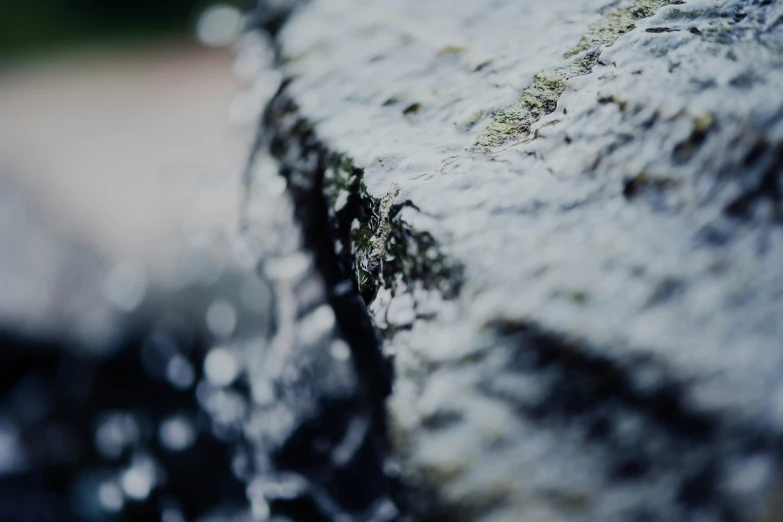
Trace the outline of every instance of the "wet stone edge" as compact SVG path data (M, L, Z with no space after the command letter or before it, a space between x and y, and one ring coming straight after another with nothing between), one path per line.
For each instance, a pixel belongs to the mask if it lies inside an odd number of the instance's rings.
M268 104L263 115L258 147L265 147L278 162L279 174L286 180L288 193L294 204L295 217L301 225L306 248L312 252L316 267L326 287L329 304L333 310L340 333L350 348L358 385L357 396L362 403L359 409L367 412L370 419L369 437L375 450L364 455L371 460L361 471L364 475L354 477L356 481L383 483L386 495L390 496L400 511L394 520L406 520L404 500L408 496L398 479L390 475L385 468L392 451L387 434L386 399L391 394L393 375L391 362L382 354L380 337L373 324L366 302L375 294L384 274L394 269L394 265L386 264L364 283L360 293L352 245L351 224L355 218L378 210L380 200L369 197L361 181L360 171L349 166L349 162L330 152L317 136L314 130L299 114L297 105L289 98L284 81L281 88ZM335 212L329 193L343 184L348 188L347 202L340 212ZM398 229L389 235L399 234ZM335 171L343 175L337 178Z

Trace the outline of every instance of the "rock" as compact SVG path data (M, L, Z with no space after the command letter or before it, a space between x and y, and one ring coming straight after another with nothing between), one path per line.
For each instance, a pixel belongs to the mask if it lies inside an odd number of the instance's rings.
M274 155L327 289L351 287L362 296L396 374L388 404L389 432L409 493L403 504L422 520L530 521L777 520L783 405L783 205L783 59L783 3L741 0L633 1L562 0L489 2L312 0L296 9L281 30L273 30L283 84L266 109L258 153ZM331 302L342 331L366 320L362 307ZM371 335L351 346L373 366Z

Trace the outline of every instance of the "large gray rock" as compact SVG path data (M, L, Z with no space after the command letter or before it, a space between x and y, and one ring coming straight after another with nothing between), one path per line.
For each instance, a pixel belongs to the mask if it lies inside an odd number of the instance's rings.
M328 285L349 279L364 298L397 374L387 413L404 480L412 489L410 508L424 519L507 521L778 520L779 443L783 428L783 188L783 3L739 0L635 1L572 0L451 2L314 0L296 10L275 40L286 82L267 108L262 143L276 157Z

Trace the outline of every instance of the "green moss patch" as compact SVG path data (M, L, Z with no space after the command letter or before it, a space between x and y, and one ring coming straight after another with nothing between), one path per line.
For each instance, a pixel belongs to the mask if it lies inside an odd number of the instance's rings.
M475 144L477 149L487 151L509 141L523 139L529 135L531 126L543 117L553 112L569 78L588 74L592 71L598 60L601 48L612 44L621 36L634 28L637 21L653 15L660 7L677 2L670 0L635 0L631 6L609 9L599 21L588 28L576 45L565 53L565 58L575 58L573 62L567 66L538 73L534 78L533 85L525 88L518 102L506 109L496 112L492 121L477 139Z
M335 155L328 162L328 167L324 177L324 193L331 207L343 257L351 266L355 287L369 305L381 287L390 288L394 293L401 282L408 288L419 282L427 290L437 290L446 298L456 297L460 287L461 269L442 254L435 241L429 233L416 230L398 215L404 206L414 206L409 201L396 201L396 194L390 194L391 199L385 201L370 194L363 180L364 170L355 167L350 159Z

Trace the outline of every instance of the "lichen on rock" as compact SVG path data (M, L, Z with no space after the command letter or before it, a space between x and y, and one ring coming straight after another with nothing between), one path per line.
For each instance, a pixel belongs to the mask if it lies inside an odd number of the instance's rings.
M677 2L675 0L635 0L632 5L625 7L607 7L602 18L585 32L578 43L564 54L565 58L577 58L567 66L540 72L534 76L533 85L523 89L520 100L510 107L500 110L495 113L492 121L476 140L476 149L487 151L500 146L509 141L522 139L528 136L532 125L555 110L559 98L566 88L566 82L569 78L589 74L598 61L601 49L612 44L623 35L634 28L637 21L653 15L659 7Z
M354 161L339 154L333 154L327 162L329 166L324 173L324 194L330 202L330 211L339 242L337 249L343 256L344 267L350 267L355 289L369 305L380 288L387 288L394 292L400 284L410 287L416 282L425 288L438 290L445 298L454 298L460 283L460 269L440 252L436 243L429 234L420 232L400 217L399 212L404 207L413 207L410 201L398 201L399 186L392 184L384 197L376 197L370 194L363 180L364 170L354 166Z

